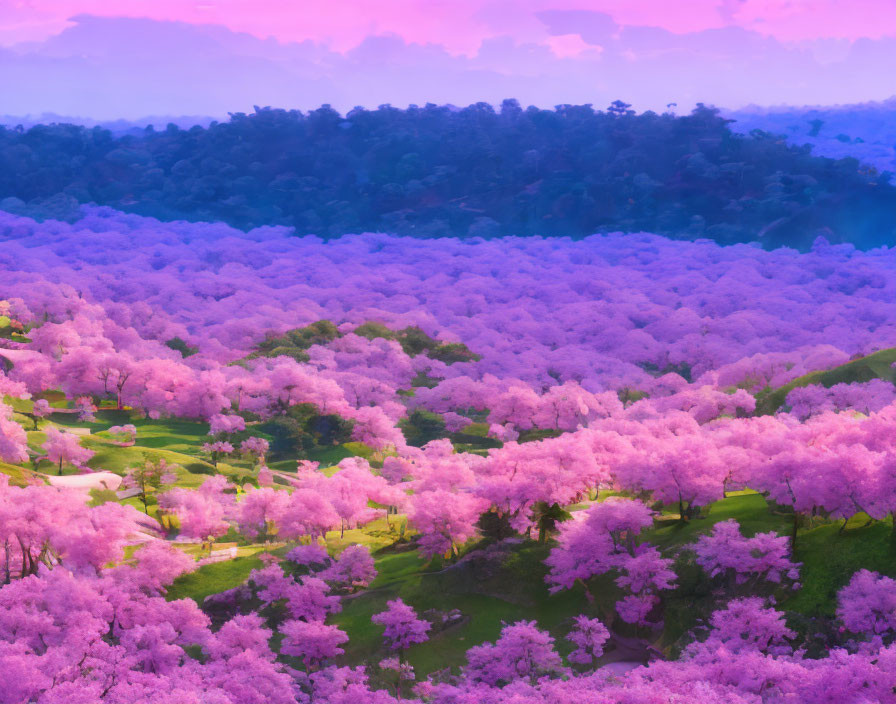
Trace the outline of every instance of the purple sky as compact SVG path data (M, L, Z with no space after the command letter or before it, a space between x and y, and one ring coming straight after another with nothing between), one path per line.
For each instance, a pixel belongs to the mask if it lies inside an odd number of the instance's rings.
M343 111L357 105L493 101L513 96L525 104L593 103L600 108L619 97L642 109L663 109L670 102L687 111L697 100L733 108L749 104L825 104L880 100L893 95L890 66L896 53L896 2L875 0L689 0L681 3L641 0L377 0L321 1L232 0L193 2L182 0L13 0L0 3L0 90L4 96L1 112L18 115L46 112L103 119L149 115L200 114L223 116L229 111L251 110L254 104L307 109L328 101Z

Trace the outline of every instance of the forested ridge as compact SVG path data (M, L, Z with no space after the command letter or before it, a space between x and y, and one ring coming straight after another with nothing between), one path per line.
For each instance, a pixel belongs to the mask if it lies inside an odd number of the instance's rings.
M583 237L601 231L648 231L682 239L711 238L723 244L758 241L768 248L785 245L806 250L818 235L866 248L893 242L896 192L888 174L849 158L835 160L813 156L810 147L788 145L783 137L759 130L737 135L717 110L701 105L689 115L635 113L618 100L604 112L585 106L561 105L553 109L523 108L514 100L505 100L498 110L483 102L461 109L446 106L357 108L343 116L328 106L307 112L262 108L207 127L147 129L139 136L68 124L0 128L0 208L42 219L76 219L80 203L95 203L166 220L223 221L243 229L269 224L292 225L298 233L334 237L353 232L378 231L425 238L524 235Z

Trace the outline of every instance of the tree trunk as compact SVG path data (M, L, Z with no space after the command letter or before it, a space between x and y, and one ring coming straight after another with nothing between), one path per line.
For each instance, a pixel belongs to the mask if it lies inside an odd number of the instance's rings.
M589 604L593 604L595 600L594 594L593 596L584 581L580 578L576 580L583 588L585 596L589 603Z
M791 554L795 555L797 540L797 535L799 523L799 514L796 512L794 512L793 519L791 535Z
M403 650L399 650L399 666L396 687L396 698L400 701L402 698L402 667L404 663L404 654Z

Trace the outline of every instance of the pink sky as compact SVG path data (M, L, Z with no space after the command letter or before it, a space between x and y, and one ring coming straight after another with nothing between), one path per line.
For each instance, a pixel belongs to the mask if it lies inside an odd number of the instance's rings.
M0 0L0 43L8 45L23 41L41 40L66 28L67 18L82 13L104 16L125 16L223 25L233 30L286 41L318 40L341 52L357 45L365 36L392 32L412 42L441 44L454 53L474 53L483 39L499 35L555 46L557 53L575 51L576 41L549 42L545 27L536 16L538 11L584 9L605 12L621 25L657 26L679 33L736 25L787 41L827 38L854 39L864 37L896 36L896 2L889 0L194 0Z

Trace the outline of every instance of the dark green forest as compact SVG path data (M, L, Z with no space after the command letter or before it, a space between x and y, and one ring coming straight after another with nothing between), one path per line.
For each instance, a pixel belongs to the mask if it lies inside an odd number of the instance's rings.
M813 156L809 146L788 146L784 137L759 130L738 135L716 109L700 106L689 115L635 113L619 100L602 112L589 105L523 109L515 100L507 100L497 109L483 102L461 109L447 106L356 108L344 116L327 106L306 113L267 108L231 115L229 121L184 130L175 126L118 136L102 128L60 124L0 128L0 208L40 218L75 219L80 203L94 203L165 220L220 220L241 228L275 224L293 226L297 233L333 237L352 232L381 231L420 237L491 237L507 235L582 236L608 231L648 231L682 239L710 238L722 243L760 241L766 248L784 245L806 249L819 234L834 242L852 242L863 248L896 243L896 192L889 175L850 158L836 160Z

